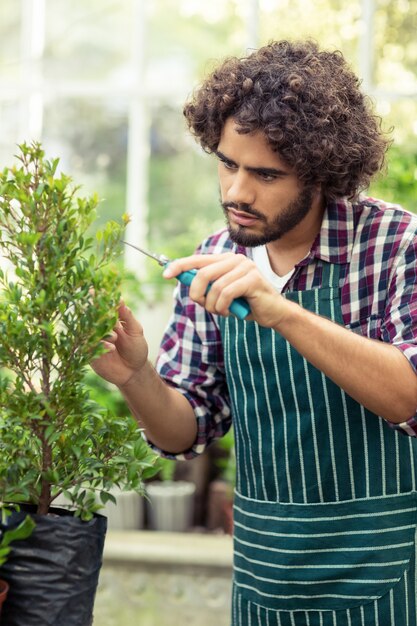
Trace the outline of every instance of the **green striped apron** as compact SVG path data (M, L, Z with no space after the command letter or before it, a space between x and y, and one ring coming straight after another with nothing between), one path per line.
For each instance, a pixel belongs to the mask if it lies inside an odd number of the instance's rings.
M416 440L391 429L383 420L360 405L309 363L275 331L231 316L220 320L227 380L231 398L236 445L237 472L234 517L234 571L232 626L417 626L416 542L417 504L415 471L416 465ZM322 288L283 294L305 308L342 324L339 290L339 266L323 262Z

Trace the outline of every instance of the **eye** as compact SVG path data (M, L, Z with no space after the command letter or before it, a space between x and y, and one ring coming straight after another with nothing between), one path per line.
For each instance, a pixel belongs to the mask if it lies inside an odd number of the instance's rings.
M258 175L261 180L265 182L272 182L276 180L278 175L266 172L259 172Z
M231 162L225 161L223 160L221 161L224 167L229 170L233 170L237 169L237 165Z
M227 160L221 156L219 155L218 154L218 158L221 164L225 169L229 170L233 170L237 169L237 165L234 162Z

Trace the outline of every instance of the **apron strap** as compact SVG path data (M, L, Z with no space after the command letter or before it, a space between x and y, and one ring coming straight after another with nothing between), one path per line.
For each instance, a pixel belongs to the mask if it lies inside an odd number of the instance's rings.
M322 287L332 287L337 289L339 288L340 270L341 267L340 264L336 264L330 263L326 261L322 261Z

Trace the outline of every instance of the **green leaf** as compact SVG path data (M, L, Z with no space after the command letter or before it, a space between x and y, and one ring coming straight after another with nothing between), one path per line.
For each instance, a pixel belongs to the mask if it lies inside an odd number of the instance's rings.
M103 491L101 491L100 494L100 498L101 502L105 505L109 501L115 504L116 504L116 498L111 493Z
M8 556L10 552L10 545L13 541L25 539L31 535L36 525L33 519L28 515L16 528L5 531L2 537L0 537L0 566L6 561Z
M36 525L33 519L28 515L15 529L7 530L4 534L0 544L2 547L9 546L12 541L25 539L31 535Z

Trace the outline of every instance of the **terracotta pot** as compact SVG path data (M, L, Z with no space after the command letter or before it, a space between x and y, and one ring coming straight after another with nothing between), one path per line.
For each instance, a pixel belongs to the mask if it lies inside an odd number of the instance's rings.
M1 613L2 605L6 599L8 591L9 591L9 586L7 582L3 580L0 579L0 615Z
M207 526L208 530L222 531L233 536L233 497L230 486L226 481L219 479L211 482L209 487L208 500L208 505Z
M231 536L233 536L233 528L234 524L233 513L233 500L226 500L223 505L224 525L225 532Z

